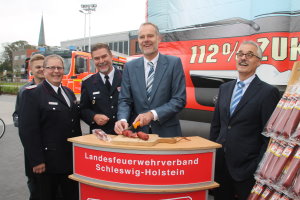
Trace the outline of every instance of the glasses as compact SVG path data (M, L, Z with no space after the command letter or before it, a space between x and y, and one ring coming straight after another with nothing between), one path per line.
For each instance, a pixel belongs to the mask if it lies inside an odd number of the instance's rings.
M65 68L64 67L58 66L46 66L45 68L52 71L56 70L61 71Z
M253 53L249 52L244 54L245 53L239 52L237 52L236 55L237 58L242 58L245 54L246 59L251 59L253 57L257 57L259 59L261 58L259 57Z

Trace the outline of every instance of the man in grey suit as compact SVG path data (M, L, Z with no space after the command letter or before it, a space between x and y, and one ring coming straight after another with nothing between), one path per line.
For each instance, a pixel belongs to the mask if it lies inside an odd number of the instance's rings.
M179 120L177 115L184 107L186 103L186 99L185 78L181 61L178 57L160 54L158 51L158 46L161 40L161 38L157 26L151 23L147 22L141 25L138 32L138 38L139 46L144 56L126 63L122 78L121 91L119 96L118 113L118 120L115 125L115 132L119 134L128 127L128 121L134 116L136 116L133 123L140 121L141 131L148 133L155 133L162 137L182 136Z
M266 149L269 139L261 134L265 125L273 111L280 98L278 89L260 80L255 74L257 67L259 67L262 56L262 52L258 44L252 41L245 41L240 46L236 54L236 66L238 73L238 79L220 85L218 100L215 109L213 119L211 124L210 137L211 140L222 144L222 148L218 149L216 153L215 179L221 186L215 189L214 194L215 200L246 200L255 182L254 173Z

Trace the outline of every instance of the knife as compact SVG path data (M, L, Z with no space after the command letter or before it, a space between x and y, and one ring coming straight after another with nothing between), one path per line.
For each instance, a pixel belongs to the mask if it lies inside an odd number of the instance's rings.
M136 129L139 125L140 127L140 121L137 121L137 122L133 124L126 129L124 130L129 130Z

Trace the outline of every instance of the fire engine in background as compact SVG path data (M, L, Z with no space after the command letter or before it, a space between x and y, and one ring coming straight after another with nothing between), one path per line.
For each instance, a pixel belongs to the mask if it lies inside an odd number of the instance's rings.
M237 78L235 59L235 55L241 43L245 40L252 40L257 42L263 51L262 64L257 70L257 74L261 80L274 85L284 92L294 62L300 60L300 0L278 0L275 4L273 0L216 0L212 1L202 0L190 0L188 4L184 3L180 0L166 0L163 4L158 0L147 0L147 7L148 21L152 22L158 26L163 36L163 38L158 50L164 54L174 55L180 57L182 61L186 78L187 103L185 108L180 114L180 119L189 121L200 122L210 122L213 114L214 106L217 98L219 86L223 83Z
M64 74L62 82L63 85L68 87L76 94L81 94L81 85L83 78L87 78L96 72L96 70L90 53L80 51L64 50L47 50L43 51L34 52L33 54L41 54L45 56L49 55L54 54L60 55L64 60ZM123 67L126 62L126 57L116 56L117 52L113 52L113 65L119 69L123 69ZM30 74L30 70L28 70L30 80L32 79L32 75ZM26 59L27 70L28 66L28 59Z

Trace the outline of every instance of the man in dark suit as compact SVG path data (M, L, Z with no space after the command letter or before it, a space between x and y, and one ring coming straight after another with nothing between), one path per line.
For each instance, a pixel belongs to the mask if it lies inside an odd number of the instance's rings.
M81 112L82 119L90 126L90 132L94 129L101 129L105 132L111 134L115 134L114 130L114 126L117 119L118 98L121 84L122 75L121 71L116 68L112 66L112 54L107 44L100 43L93 46L91 52L94 63L99 73L93 75L87 79L83 81L82 85L81 94L81 98L80 102Z
M30 58L29 63L30 70L33 76L33 79L20 88L19 92L16 99L15 110L13 114L13 119L15 127L18 127L18 118L20 106L21 98L23 91L30 86L35 87L34 85L38 85L40 83L44 80L43 65L44 60L44 56L40 54L35 54ZM30 166L28 159L25 153L24 151L24 153L25 173L27 177L27 184L29 191L30 195L29 200L39 200L38 192L38 188L35 177Z
M45 80L37 86L26 89L23 93L19 116L19 130L20 137L34 174L35 174L39 188L40 199L45 200L54 200L56 197L57 189L60 187L64 200L75 200L79 198L78 189L78 183L68 178L72 171L73 162L72 161L72 143L67 141L68 138L81 135L79 107L76 102L76 98L73 92L69 88L61 86L61 82L64 74L64 63L62 58L57 55L51 55L46 57L43 65L44 69Z
M181 61L180 58L173 56L163 55L158 52L158 46L161 39L157 26L149 22L141 25L138 32L138 38L139 46L144 56L142 57L126 63L121 86L121 92L119 97L118 116L118 121L116 122L115 129L116 133L121 134L123 130L128 127L128 121L132 113L137 116L133 123L139 121L143 132L150 133L155 133L162 137L182 136L179 120L177 114L184 108L186 101L185 79Z
M269 140L261 134L265 125L273 111L280 98L278 89L260 80L255 74L257 67L259 67L262 56L262 52L258 44L252 41L246 41L241 44L236 56L236 65L238 73L238 78L236 80L222 84L219 91L218 100L215 109L210 132L210 139L218 143L222 144L222 148L217 150L216 156L215 179L221 186L214 191L215 200L234 200L236 197L241 200L246 200L255 182L254 177L254 173L266 149Z

